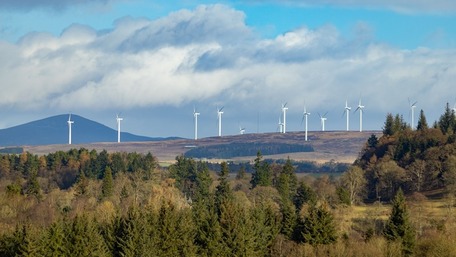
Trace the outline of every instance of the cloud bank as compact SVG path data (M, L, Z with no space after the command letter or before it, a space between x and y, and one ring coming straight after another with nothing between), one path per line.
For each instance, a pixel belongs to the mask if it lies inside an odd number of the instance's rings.
M401 50L373 41L363 28L352 38L344 38L333 26L325 26L314 30L302 27L271 39L259 38L245 23L245 15L241 12L223 5L200 6L193 10L182 10L156 20L124 18L117 21L113 29L106 31L96 31L90 27L76 24L70 26L58 37L45 33L29 33L16 43L0 42L0 73L1 81L0 107L24 110L49 109L65 111L70 110L132 110L136 108L173 107L197 104L218 104L231 103L239 114L257 113L252 107L275 113L284 100L291 106L290 115L299 115L305 103L310 108L321 113L336 109L342 113L346 98L354 106L361 96L369 114L381 113L380 124L386 112L395 112L406 109L408 97L417 99L423 108L440 113L446 101L453 101L453 83L456 76L456 50L434 50L423 48L412 50ZM375 128L380 129L378 121Z

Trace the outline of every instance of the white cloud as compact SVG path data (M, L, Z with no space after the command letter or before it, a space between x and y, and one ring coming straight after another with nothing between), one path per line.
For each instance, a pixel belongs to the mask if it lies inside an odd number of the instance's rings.
M367 1L363 0L287 0L285 1L280 1L281 4L288 3L288 4L304 6L322 6L326 5L342 7L349 7L379 9L386 9L393 10L398 12L407 13L452 13L456 12L456 3L452 0L435 0L431 1L427 0L374 0ZM271 0L271 2L276 2L276 0ZM258 2L255 0L251 1L254 2Z
M336 129L336 121L342 113L346 98L353 107L361 95L366 106L366 123L372 116L371 127L380 129L386 112L407 112L407 97L418 99L422 109L428 110L435 115L440 114L445 102L454 100L449 95L456 72L456 49L444 50L420 49L404 51L373 42L365 29L353 38L343 38L334 27L327 26L314 30L302 27L272 39L255 38L249 27L245 25L243 14L224 5L200 6L192 11L184 10L155 21L127 18L117 21L113 30L101 33L85 26L72 25L58 37L43 33L32 33L25 36L16 44L0 42L0 72L1 82L0 106L17 110L52 110L61 112L83 110L131 110L171 106L175 108L196 103L200 105L231 104L231 112L243 116L255 115L259 107L275 120L281 102L288 101L290 108L289 115L299 117L305 101L310 111L323 113L329 110L328 128Z

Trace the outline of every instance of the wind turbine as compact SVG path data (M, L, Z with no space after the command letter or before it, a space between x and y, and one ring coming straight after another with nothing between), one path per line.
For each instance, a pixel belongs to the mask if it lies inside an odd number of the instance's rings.
M306 111L306 106L304 106L303 119L304 120L305 118L305 141L308 141L308 117L310 114L310 113ZM302 122L301 123L302 125Z
M283 124L281 120L281 116L280 114L279 118L277 130L281 133L283 133Z
M222 111L224 107L221 107L219 110L217 107L218 123L218 136L221 137L222 131L222 115L224 112Z
M321 121L321 125L322 131L325 131L325 122L327 119L326 117L327 113L327 111L323 116L318 113L319 116Z
M356 108L355 112L359 110L360 116L360 122L359 131L362 132L362 123L363 109L366 107L362 105L361 100L362 99L359 99L359 103L357 108Z
M283 128L282 133L286 133L286 112L288 109L288 107L286 107L287 103L283 104L282 103L281 111L282 109L283 119Z
M72 143L72 125L74 122L75 121L71 121L71 114L70 112L69 117L67 123L68 123L69 131L69 135L68 144L71 145Z
M351 110L351 107L348 106L347 99L346 101L344 113L346 114L346 131L349 131L349 114Z
M416 107L417 102L416 100L413 104L409 104L412 102L410 102L410 98L408 98L408 103L410 108L411 118L411 122L410 126L413 131L414 129L414 110Z
M244 128L240 126L239 127L239 132L242 136L245 132L245 128Z
M123 118L119 117L119 114L116 114L116 118L117 126L118 137L117 142L120 143L120 136L121 132L120 130L121 120L122 122Z
M193 115L194 117L194 123L195 127L194 130L195 136L194 134L194 139L197 140L198 136L198 117L200 114L198 111L197 113L195 107L194 109Z

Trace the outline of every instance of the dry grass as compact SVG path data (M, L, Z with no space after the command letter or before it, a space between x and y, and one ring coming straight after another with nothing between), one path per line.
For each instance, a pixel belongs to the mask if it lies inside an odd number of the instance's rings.
M220 145L234 143L245 143L254 142L269 143L310 144L314 148L315 152L289 153L265 156L265 158L276 159L284 159L288 157L300 161L314 161L319 163L323 163L333 160L340 162L352 163L357 157L368 138L373 134L380 135L380 131L354 132L326 131L328 132L313 131L309 133L309 142L304 141L304 132L292 132L284 134L276 133L265 133L203 138L196 141L189 139L159 141L141 142L105 143L100 143L73 145L56 145L34 146L25 146L23 150L36 154L41 155L59 151L67 151L73 148L82 148L93 149L100 151L104 149L110 152L129 152L146 153L151 152L161 162L166 164L175 162L175 157L182 154L191 149L190 147ZM232 161L252 161L256 156L246 156L248 157L233 158ZM210 161L218 162L226 160L207 160Z

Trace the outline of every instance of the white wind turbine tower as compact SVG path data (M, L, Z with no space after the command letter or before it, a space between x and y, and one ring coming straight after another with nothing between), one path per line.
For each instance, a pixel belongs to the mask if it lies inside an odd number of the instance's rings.
M245 134L245 128L244 128L240 126L239 127L239 132L241 135Z
M364 131L362 129L362 125L363 109L366 107L362 105L361 100L362 99L359 99L359 103L357 108L356 108L355 112L358 111L359 111L360 115L360 123L359 130L360 132Z
M287 103L283 104L282 103L282 108L281 108L283 116L283 126L282 133L286 133L286 112L288 109L288 107L286 107Z
M303 119L305 119L305 141L308 141L308 117L310 114L310 113L306 111L306 106L304 106Z
M122 122L123 118L119 117L119 114L116 114L116 118L117 126L118 137L117 142L120 143L120 136L121 132L120 128L121 120Z
M218 136L221 137L222 133L222 115L224 112L222 111L224 107L222 107L219 109L217 108L218 124Z
M323 116L318 113L319 116L321 121L321 125L322 131L325 131L325 123L327 119L326 117L327 113L327 111Z
M71 114L70 112L69 117L67 123L68 123L69 131L69 135L68 144L71 145L72 143L72 125L74 122L75 121L71 121Z
M411 118L411 122L410 126L413 131L414 129L414 110L416 107L417 101L416 101L412 104L410 104L410 99L408 99L409 106L410 108Z
M281 133L283 133L283 124L281 120L281 115L279 115L278 125L277 130Z
M197 113L195 107L194 109L193 115L194 117L194 126L195 126L194 130L195 136L194 134L194 139L197 140L198 136L198 117L200 114L198 111Z
M346 114L346 131L349 131L349 114L351 110L351 106L350 108L348 105L347 99L346 101L344 113Z

